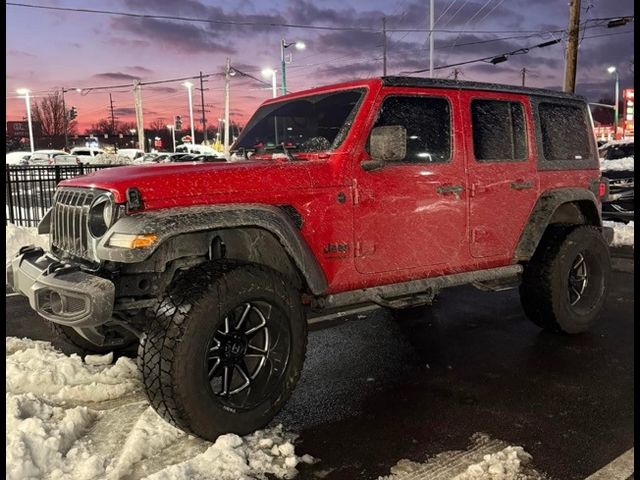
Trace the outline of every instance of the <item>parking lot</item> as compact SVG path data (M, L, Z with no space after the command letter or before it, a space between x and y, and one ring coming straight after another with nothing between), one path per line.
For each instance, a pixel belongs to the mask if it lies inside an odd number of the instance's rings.
M297 448L322 460L314 465L302 467L300 478L367 479L389 474L390 468L402 458L420 462L441 452L466 449L473 434L482 433L511 445L519 445L532 455L535 468L556 480L583 479L633 447L634 271L632 258L615 258L613 280L605 315L591 332L575 337L547 334L528 322L521 309L516 289L488 294L467 286L443 292L435 305L397 322L384 310L313 327L310 335L305 371L293 396L275 422L301 434ZM7 297L6 335L51 339L48 329L30 310L22 297Z

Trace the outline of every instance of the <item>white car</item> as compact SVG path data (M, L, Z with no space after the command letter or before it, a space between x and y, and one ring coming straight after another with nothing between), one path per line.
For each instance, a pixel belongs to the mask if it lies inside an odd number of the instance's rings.
M203 154L224 158L224 154L215 150L211 147L203 145L191 144L186 143L180 145L175 148L175 153L185 153L201 155Z
M6 154L6 165L24 165L28 163L28 160L31 155L31 152L25 151L20 151L16 152L10 152Z
M70 154L81 157L81 163L95 163L94 159L97 155L104 154L104 150L98 148L90 147L76 147L71 150Z
M67 152L60 150L35 150L30 156L28 160L29 165L47 165L54 164L54 157L61 155L67 155Z
M139 159L145 155L144 151L139 149L118 149L117 152L118 155L126 156L133 160Z

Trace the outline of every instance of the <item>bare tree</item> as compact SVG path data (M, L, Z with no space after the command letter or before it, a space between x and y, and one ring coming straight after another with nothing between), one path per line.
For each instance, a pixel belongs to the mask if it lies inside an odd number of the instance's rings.
M166 124L162 118L158 118L149 124L149 129L156 132L160 132L165 130L166 128Z
M56 91L48 95L38 102L34 102L32 113L34 122L39 122L43 136L60 136L64 135L64 117L65 113L63 108L62 95L59 91ZM77 124L75 120L70 120L67 125L67 130L68 134L74 134L76 129Z

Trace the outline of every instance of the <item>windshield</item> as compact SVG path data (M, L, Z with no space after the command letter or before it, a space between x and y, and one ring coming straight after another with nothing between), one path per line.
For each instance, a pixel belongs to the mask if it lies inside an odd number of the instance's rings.
M239 149L260 151L282 145L287 148L292 148L299 152L318 152L333 149L340 145L349 129L357 112L357 107L364 94L364 89L355 89L310 96L263 106L254 115L234 145L234 151Z

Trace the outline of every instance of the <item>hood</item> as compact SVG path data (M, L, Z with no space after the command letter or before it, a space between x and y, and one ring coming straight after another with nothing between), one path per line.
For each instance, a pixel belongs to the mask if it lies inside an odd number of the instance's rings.
M209 163L187 163L153 164L113 167L99 170L91 174L66 180L59 184L63 187L84 187L110 190L114 195L117 203L126 202L126 192L129 187L136 187L141 193L146 207L157 208L177 203L188 204L207 203L207 198L224 194L233 194L234 201L238 202L245 198L255 198L255 192L268 192L298 189L307 189L312 185L308 162L266 161L253 161Z

